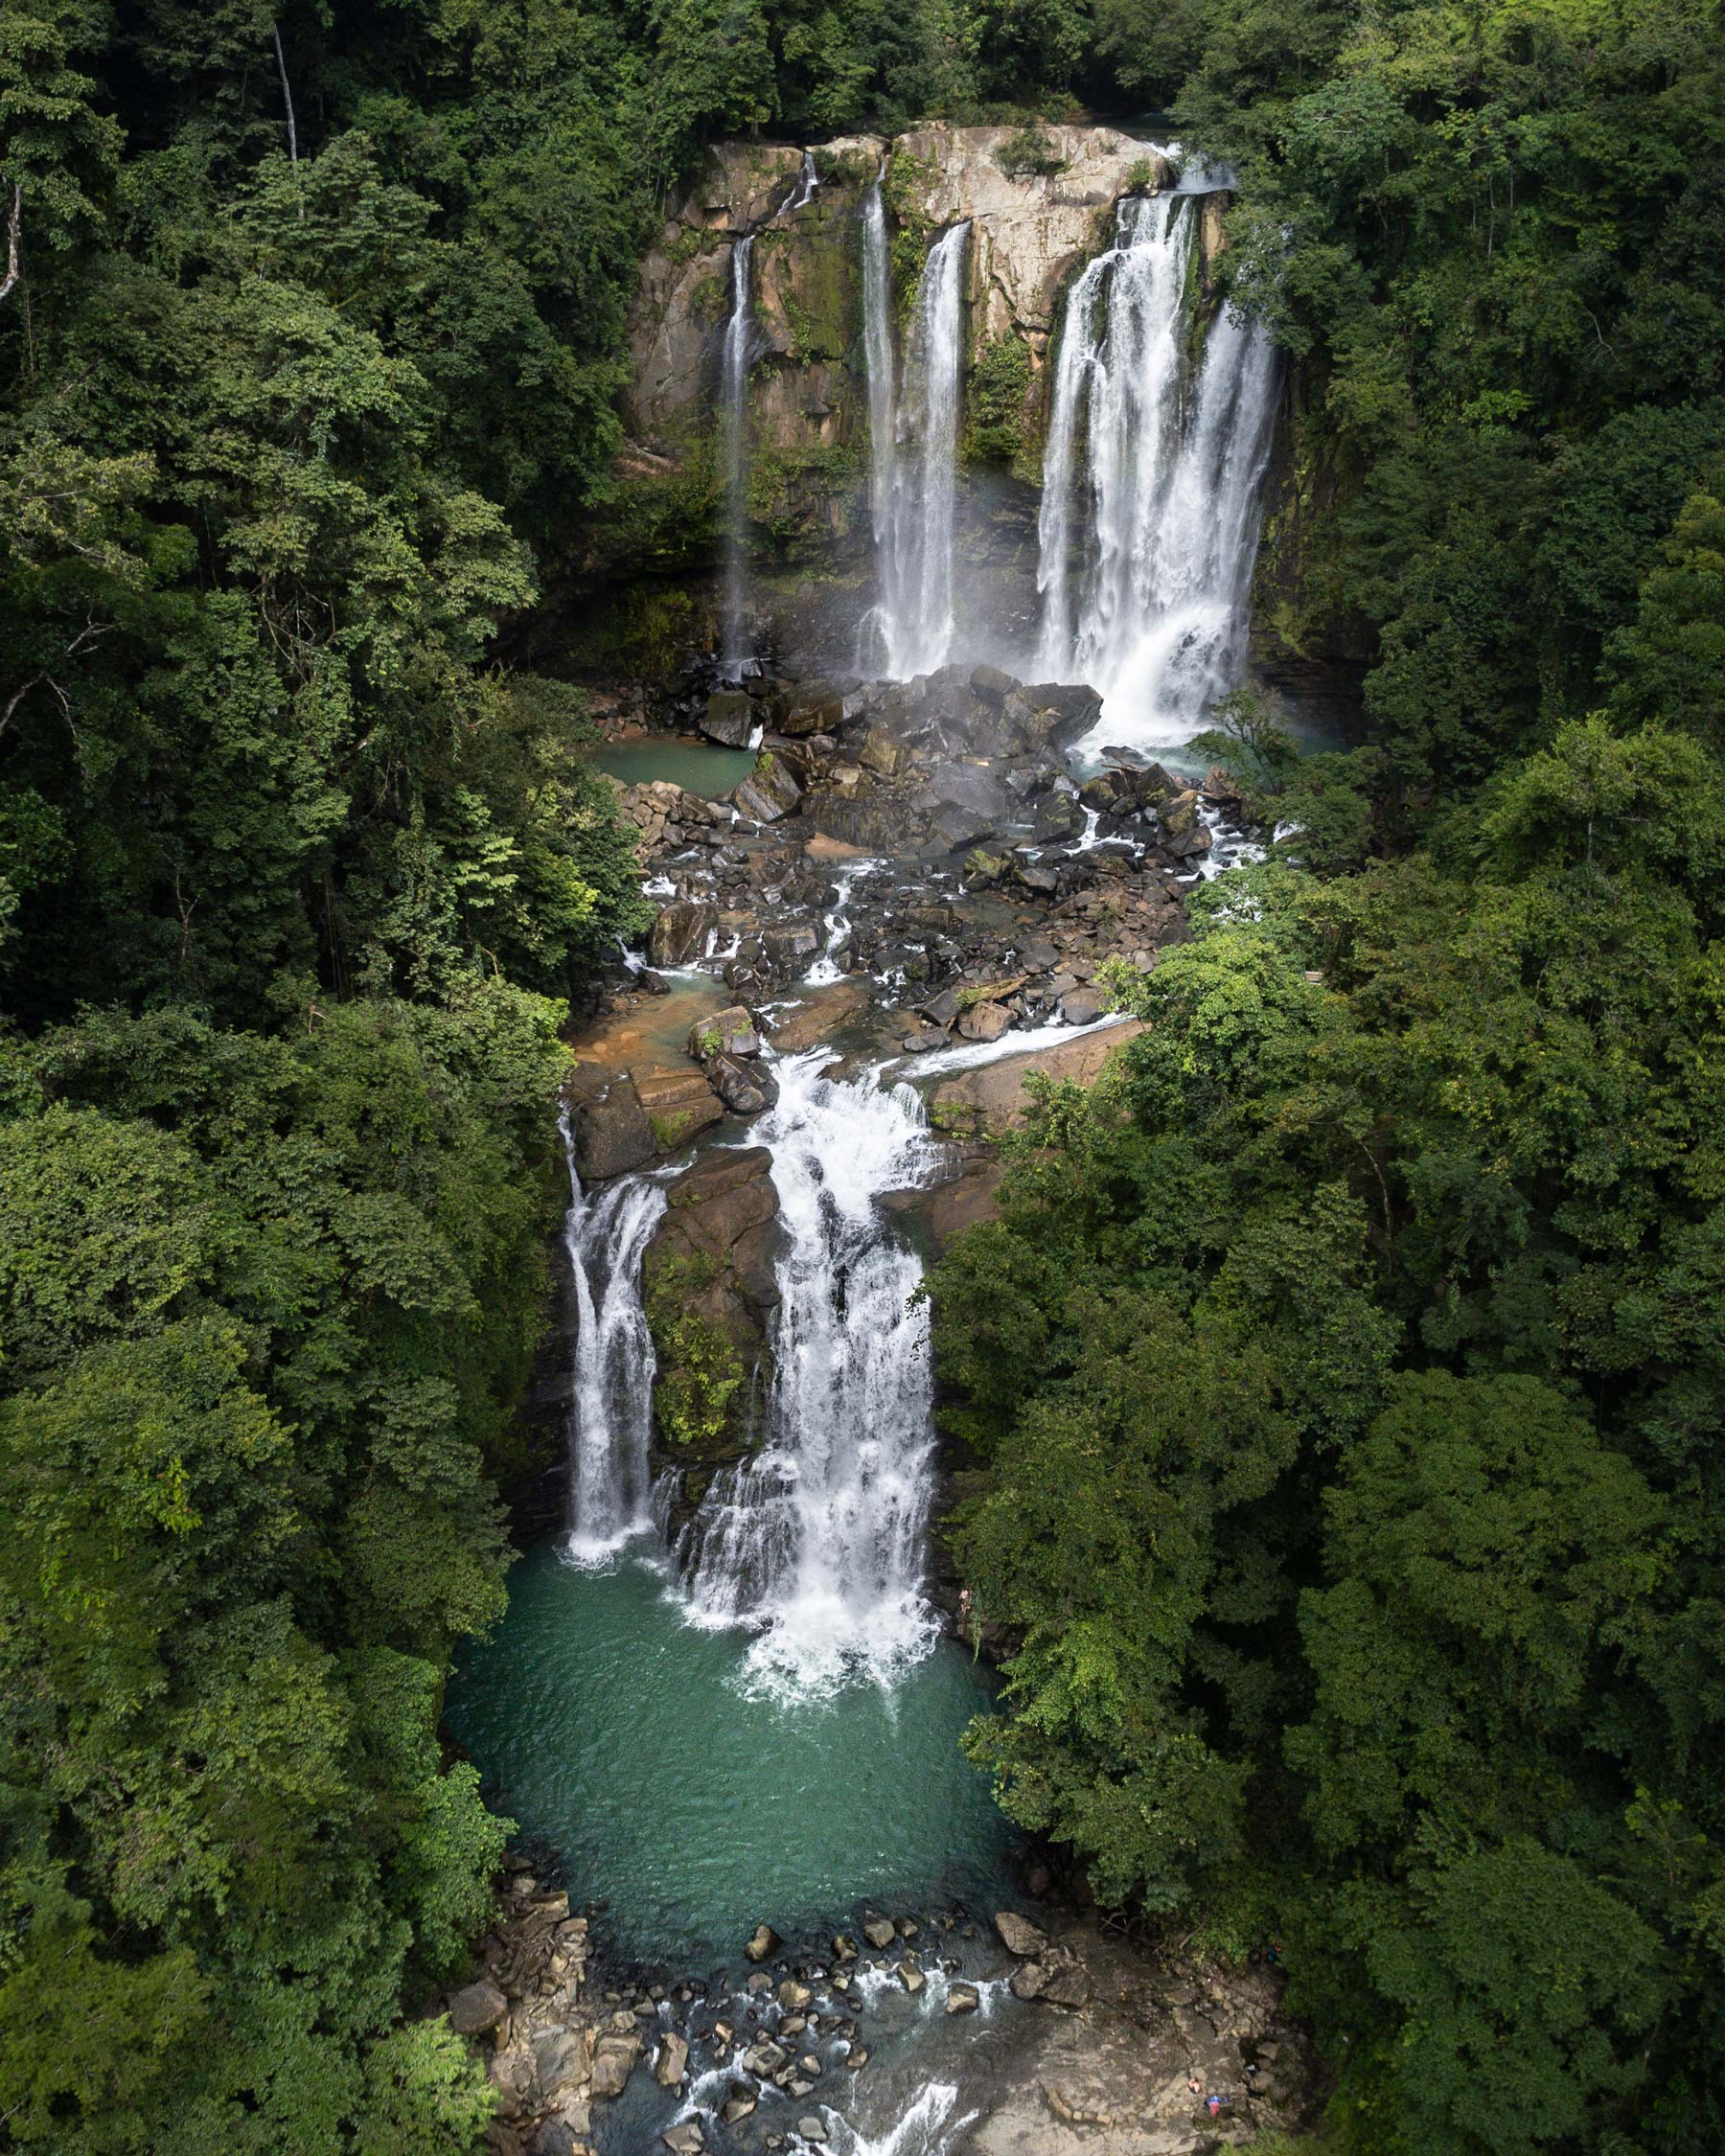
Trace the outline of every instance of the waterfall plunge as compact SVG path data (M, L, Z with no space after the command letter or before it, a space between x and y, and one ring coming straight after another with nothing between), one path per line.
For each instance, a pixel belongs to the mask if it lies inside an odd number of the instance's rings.
M862 223L864 331L871 432L871 493L880 598L863 624L862 646L873 651L875 669L888 678L907 679L945 664L954 631L953 543L958 414L964 353L964 276L970 223L962 222L945 232L929 252L914 311L901 397L895 382L887 243L881 188L878 179L865 197Z
M771 1151L788 1247L777 1268L780 1301L764 1447L748 1461L719 1476L678 1549L694 1621L715 1627L745 1623L761 1628L748 1653L749 1683L789 1698L830 1691L859 1673L885 1683L929 1649L936 1630L920 1592L923 1534L931 1498L932 1425L927 1310L910 1300L921 1279L921 1262L884 1228L875 1209L880 1194L922 1181L932 1158L920 1102L910 1089L870 1089L819 1077L831 1051L818 1050L779 1066L780 1101L753 1133Z
M721 447L726 486L723 669L727 679L741 678L749 658L746 621L747 399L753 333L751 291L752 235L745 235L734 241L731 258L731 306L724 342L721 383Z
M577 1326L569 1430L572 1463L572 1522L567 1552L578 1565L600 1566L625 1544L650 1528L648 1457L656 1356L639 1292L644 1250L667 1204L663 1184L648 1177L627 1177L589 1196L581 1189L566 1115L561 1122L569 1167L571 1203L565 1217L564 1238L573 1275Z
M1036 668L1053 678L1091 681L1105 696L1104 715L1088 742L1151 745L1187 739L1240 675L1276 380L1275 353L1266 332L1225 310L1211 325L1195 377L1188 361L1186 305L1198 224L1184 196L1132 198L1120 205L1115 245L1088 266L1068 295L1045 464L1038 574L1044 608Z

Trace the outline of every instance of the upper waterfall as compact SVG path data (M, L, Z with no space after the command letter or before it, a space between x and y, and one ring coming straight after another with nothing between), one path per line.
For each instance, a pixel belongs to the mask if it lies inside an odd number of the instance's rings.
M886 271L885 227L878 182L865 201L863 227L865 355L868 368L879 601L864 626L875 631L881 674L902 679L936 669L947 660L954 629L953 555L958 415L964 364L964 277L970 222L955 223L935 241L925 264L906 357L902 395L894 395L889 287Z
M1187 195L1132 197L1120 204L1115 244L1090 264L1071 288L1065 312L1046 457L1038 579L1043 608L1037 666L1056 678L1090 680L1106 698L1097 741L1158 744L1182 740L1200 727L1210 705L1236 683L1243 664L1248 605L1274 412L1276 358L1266 330L1225 308L1210 325L1197 368L1190 361L1190 307L1196 219Z
M747 403L752 331L751 285L752 235L744 235L734 242L731 258L730 307L723 351L721 392L721 444L726 486L725 577L723 663L727 678L739 677L748 660L746 525L747 506Z

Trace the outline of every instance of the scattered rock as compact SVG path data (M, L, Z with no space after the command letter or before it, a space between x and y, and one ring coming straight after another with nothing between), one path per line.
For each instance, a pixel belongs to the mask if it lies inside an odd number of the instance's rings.
M890 1919L877 1915L871 1915L864 1920L862 1927L863 1936L870 1945L879 1950L889 1948L896 1939L896 1928Z
M770 1926L763 1922L755 1930L745 1949L748 1959L757 1963L764 1961L779 1947L782 1942L777 1935Z
M914 1996L924 1988L927 1980L925 1974L912 1958L908 1956L898 1966L896 1973L905 1990Z
M718 908L711 904L696 901L677 901L661 909L648 932L647 951L651 964L661 967L678 967L702 955L718 924Z
M707 738L724 745L741 748L748 745L759 722L752 700L743 691L720 689L709 696L699 728Z
M449 2002L448 2016L451 2026L457 2033L466 2036L477 2035L495 2027L508 2011L508 2000L499 1988L488 1980L481 1979L456 1993Z
M994 1920L998 1935L1009 1952L1022 1959L1032 1958L1046 1951L1049 1942L1046 1933L1019 1914L1007 1910L996 1914Z
M949 1986L945 2001L945 2012L950 2015L976 2011L979 2007L980 1996L978 1986L967 1983L954 1983Z
M675 2089L680 2084L686 2073L689 2052L687 2040L676 2031L667 2031L661 2038L654 2068L655 2078L662 2088Z
M673 2152L673 2156L700 2156L705 2145L702 2129L698 2121L692 2120L673 2126L660 2136L664 2146Z
M781 2007L788 2012L795 2012L806 2007L812 2001L813 1993L809 1986L794 1979L787 1978L778 1984L776 1995Z
M797 2131L803 2139L816 2145L824 2145L828 2138L827 2129L823 2121L816 2116L808 2115L798 2119Z

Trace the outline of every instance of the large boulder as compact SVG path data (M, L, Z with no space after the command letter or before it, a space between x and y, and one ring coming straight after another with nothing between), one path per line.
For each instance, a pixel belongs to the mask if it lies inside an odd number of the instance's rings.
M762 755L752 772L733 791L731 797L740 814L757 823L771 823L793 813L801 801L801 790L786 760L775 755Z
M699 723L702 733L711 740L724 745L741 748L748 745L761 721L752 699L740 690L718 690L711 695Z
M1021 1959L1031 1959L1043 1953L1049 1943L1046 1934L1039 1927L1016 1912L1002 1911L997 1913L994 1920L997 1932L1008 1952Z
M572 1104L571 1118L577 1168L583 1181L602 1181L644 1167L656 1158L658 1148L654 1130L627 1073L616 1073L598 1089Z
M684 1068L651 1072L636 1078L633 1088L659 1151L672 1153L724 1114L723 1105L702 1071Z
M697 1060L703 1062L720 1055L732 1057L754 1056L760 1052L761 1043L752 1015L744 1005L732 1005L696 1022L689 1035L688 1053Z
M451 2026L457 2033L466 2036L478 2035L495 2027L504 2017L508 2009L507 1998L497 1986L485 1978L457 1992L449 2001L448 2013Z
M649 932L647 950L650 962L656 967L678 967L704 954L709 937L718 927L718 908L704 902L682 900L665 906L656 918Z

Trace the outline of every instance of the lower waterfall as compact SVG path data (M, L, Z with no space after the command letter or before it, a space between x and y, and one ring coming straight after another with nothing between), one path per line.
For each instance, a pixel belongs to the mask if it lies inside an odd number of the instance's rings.
M888 678L905 679L939 668L948 658L954 628L953 550L958 422L964 357L964 277L970 223L956 223L936 241L924 266L900 388L895 397L885 222L878 184L865 200L863 221L864 351L868 369L879 601L864 623L864 650L873 639L872 670Z
M1132 197L1120 203L1115 245L1089 264L1069 294L1061 334L1039 524L1042 620L1036 667L1055 678L1091 681L1106 699L1095 741L1155 745L1184 740L1240 677L1276 383L1276 358L1267 331L1224 308L1208 328L1199 363L1191 361L1191 304L1198 219L1189 195Z
M922 1181L931 1163L931 1141L914 1090L836 1083L819 1075L831 1053L818 1049L779 1066L780 1101L754 1133L771 1150L787 1246L777 1270L781 1296L761 1448L748 1460L717 1476L703 1506L685 1530L678 1554L696 1622L761 1627L748 1656L751 1679L769 1691L799 1697L830 1690L858 1674L883 1682L928 1650L936 1633L920 1589L932 1454L932 1380L926 1309L912 1302L922 1265L880 1221L879 1196Z
M649 1528L652 1389L657 1363L640 1295L641 1258L667 1204L663 1183L650 1177L627 1177L587 1195L580 1188L566 1116L562 1125L569 1165L571 1203L565 1217L564 1240L572 1273L577 1323L569 1420L571 1465L571 1527L566 1552L578 1565L603 1565L624 1545Z

